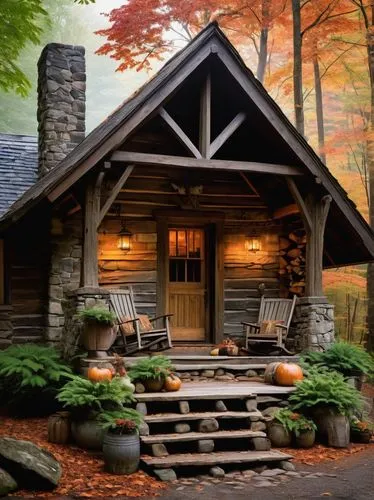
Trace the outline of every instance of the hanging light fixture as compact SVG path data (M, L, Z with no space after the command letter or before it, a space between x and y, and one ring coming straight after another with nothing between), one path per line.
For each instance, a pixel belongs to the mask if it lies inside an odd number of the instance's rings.
M121 250L126 253L130 251L131 247L131 243L132 233L126 228L125 219L124 217L121 217L120 212L120 207L119 210L119 214L121 222L121 229L119 233L118 234L117 247Z
M245 245L248 252L252 253L256 253L261 250L261 241L260 236L256 233L258 232L252 232L246 236Z

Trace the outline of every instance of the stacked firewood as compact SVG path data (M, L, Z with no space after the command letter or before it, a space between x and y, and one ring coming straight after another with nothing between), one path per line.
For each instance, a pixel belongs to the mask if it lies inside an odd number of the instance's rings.
M303 297L305 288L305 265L306 243L306 235L304 230L294 230L287 235L280 237L280 266L279 273L283 279L284 284L288 289L291 294L295 294Z

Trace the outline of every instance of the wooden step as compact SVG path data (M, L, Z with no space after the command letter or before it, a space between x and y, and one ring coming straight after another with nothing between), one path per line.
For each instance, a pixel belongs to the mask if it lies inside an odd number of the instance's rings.
M212 370L223 369L233 371L246 371L252 369L254 370L259 369L265 369L267 365L265 363L243 364L235 364L223 362L212 362L208 363L208 362L196 364L190 364L175 362L173 365L176 372L181 372L186 371L186 372L198 370L198 371L205 370Z
M188 370L199 370L198 365L202 365L208 369L213 369L211 365L215 365L219 368L224 368L224 364L232 366L239 370L254 369L257 365L260 369L269 363L278 361L281 362L289 361L297 363L299 360L299 356L240 356L236 357L230 356L216 356L193 354L180 355L176 354L170 354L167 352L163 352L172 362L174 366L184 365L188 365ZM124 357L126 367L129 367L135 363L140 359L143 359L149 356L140 356Z
M198 432L191 432L179 434L160 434L148 436L141 436L140 438L142 443L147 444L174 442L183 442L208 439L234 439L245 438L266 437L266 433L259 431L252 431L244 429L245 430L237 430L233 431L229 430L224 430L206 433Z
M243 451L231 452L192 453L188 454L175 454L163 457L152 457L148 455L141 456L141 461L147 465L156 468L172 468L184 466L210 466L218 464L239 463L270 462L275 461L290 460L292 456L282 452L276 451Z
M247 412L249 411L236 411L216 412L212 412L208 411L206 412L193 412L185 414L177 413L163 413L159 414L147 415L144 418L145 422L150 424L155 423L160 423L184 421L192 420L215 419L248 419L251 421L257 421L263 418L261 412L257 411Z

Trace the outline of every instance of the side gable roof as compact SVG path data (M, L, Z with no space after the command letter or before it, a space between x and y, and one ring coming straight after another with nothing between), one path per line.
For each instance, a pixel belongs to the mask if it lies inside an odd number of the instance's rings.
M22 196L26 190L37 182L38 153L37 138L32 136L17 135L9 134L0 134L0 216L4 214L14 202Z
M75 182L107 154L118 146L132 131L143 120L173 92L194 69L213 53L216 54L252 100L281 135L313 177L318 179L327 192L332 195L333 202L341 213L347 220L365 249L362 260L374 259L374 233L363 218L338 182L329 171L306 141L298 132L253 74L246 66L239 54L215 22L208 26L183 49L167 62L160 71L93 131L55 168L26 192L0 219L0 229L20 217L40 200L54 192L53 199Z

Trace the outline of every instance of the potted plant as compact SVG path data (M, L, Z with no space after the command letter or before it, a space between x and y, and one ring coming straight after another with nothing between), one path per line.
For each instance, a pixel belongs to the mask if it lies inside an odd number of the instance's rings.
M314 422L310 419L299 413L294 412L288 408L283 408L274 414L274 421L276 424L280 423L290 436L291 433L294 437L296 447L301 448L309 448L313 446L315 441L315 432L317 428Z
M132 381L138 381L143 384L148 392L157 392L162 390L166 377L173 371L173 367L169 358L165 356L160 355L142 359L141 359L129 368L129 375Z
M105 467L106 471L116 474L130 474L136 471L138 468L140 457L140 445L138 428L142 420L141 414L135 410L130 408L125 408L118 411L110 411L102 412L99 416L99 421L102 428L106 431L103 441L103 452Z
M96 382L91 381L79 376L74 376L68 383L63 386L57 396L58 401L62 402L66 408L70 409L72 421L71 429L73 438L80 447L91 449L101 449L104 432L99 424L98 419L99 414L104 411L115 410L123 410L123 404L130 403L133 401L132 393L128 387L124 386L118 378Z
M373 424L366 421L362 421L356 418L352 418L350 425L351 437L351 441L357 443L369 443L373 435L374 428Z
M362 404L360 393L346 382L341 374L335 371L319 371L315 369L311 369L306 378L296 384L296 389L289 398L289 401L293 410L299 410L304 414L312 416L313 420L317 425L318 433L323 437L327 437L328 445L336 447L347 447L349 443L349 422L348 417L360 408Z
M374 361L372 356L361 347L345 342L341 341L333 344L327 350L320 352L308 352L302 355L301 361L306 369L313 367L318 368L323 368L336 371L342 374L355 387L360 391L363 380L363 376L374 373Z
M82 310L79 315L85 324L81 336L81 340L85 348L88 352L88 357L106 357L108 349L109 350L116 338L117 332L117 327L115 324L115 315L109 310L102 307L93 307Z

